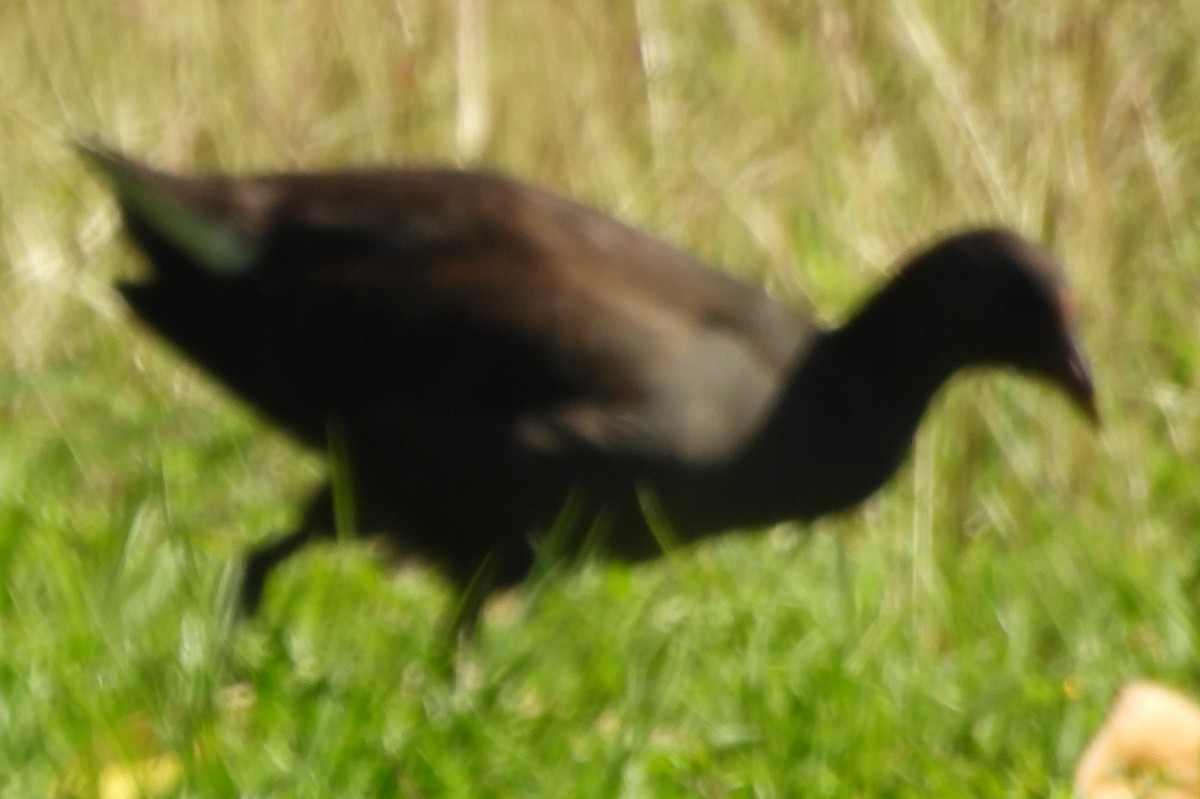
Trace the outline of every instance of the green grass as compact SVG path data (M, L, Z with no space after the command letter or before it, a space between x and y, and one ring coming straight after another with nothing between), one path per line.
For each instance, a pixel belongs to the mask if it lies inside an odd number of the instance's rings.
M494 0L486 6L484 56L462 63L455 38L471 27L448 2L13 0L0 8L0 602L0 796L92 796L134 766L164 756L159 796L1067 797L1073 765L1120 683L1139 675L1200 691L1197 636L1200 419L1200 123L1197 7L1185 2L740 2ZM992 220L1015 226L1060 252L1077 292L1106 426L1096 437L1057 395L1009 376L960 379L940 397L902 474L862 511L807 528L734 536L639 568L592 564L494 606L467 675L456 688L435 678L439 619L451 598L440 582L420 570L386 577L363 546L313 550L277 573L262 618L231 633L221 610L239 551L287 525L321 469L128 319L108 283L133 267L108 197L67 146L82 131L169 168L247 170L426 161L489 165L586 200L674 240L835 321L906 251L945 229Z

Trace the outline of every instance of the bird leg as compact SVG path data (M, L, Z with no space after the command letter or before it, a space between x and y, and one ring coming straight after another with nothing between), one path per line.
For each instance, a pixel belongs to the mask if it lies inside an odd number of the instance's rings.
M296 529L273 541L251 550L245 561L245 566L239 593L239 610L244 617L252 617L257 613L262 601L267 577L274 567L289 557L313 539L333 536L335 526L330 522L332 514L331 488L327 485L319 489L310 501L305 517Z
M468 642L474 640L478 630L479 620L487 600L495 586L501 563L501 555L495 550L491 550L465 581L459 583L462 587L450 611L444 628L447 641L452 648L461 640Z

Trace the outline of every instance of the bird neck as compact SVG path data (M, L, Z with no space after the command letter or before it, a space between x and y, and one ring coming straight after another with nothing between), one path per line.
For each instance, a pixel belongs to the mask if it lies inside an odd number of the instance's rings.
M919 424L935 393L956 371L969 363L960 344L938 327L939 320L899 294L888 295L878 295L844 326L822 336L799 364L782 393L775 413L746 453L746 470L760 482L758 504L776 515L811 517L849 507L871 495L893 475L907 454Z
M914 427L937 390L955 373L982 360L974 357L977 320L971 318L951 297L949 302L923 274L910 272L901 274L874 296L841 328L830 335L830 346L838 352L838 357L857 364L887 404L902 415L910 416Z

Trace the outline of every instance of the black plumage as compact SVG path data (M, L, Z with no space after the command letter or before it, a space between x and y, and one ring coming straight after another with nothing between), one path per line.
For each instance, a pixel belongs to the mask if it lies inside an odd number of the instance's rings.
M1015 367L1057 385L1094 420L1093 387L1074 335L1069 291L1051 255L1013 232L988 228L953 235L916 254L840 328L829 329L649 235L550 193L497 175L445 169L410 169L239 177L182 177L159 172L108 151L89 147L83 151L111 181L131 235L151 265L146 278L119 286L135 313L273 422L310 447L327 448L331 430L344 459L359 531L388 534L402 549L436 563L461 587L483 573L479 595L520 581L532 567L539 542L556 523L555 557L568 557L584 546L632 560L655 557L662 548L644 519L647 502L677 541L688 542L734 528L819 516L857 504L886 482L900 464L932 395L965 366ZM244 600L253 609L270 568L308 540L334 529L329 487L318 490L298 531L250 555ZM472 623L478 600L462 618Z

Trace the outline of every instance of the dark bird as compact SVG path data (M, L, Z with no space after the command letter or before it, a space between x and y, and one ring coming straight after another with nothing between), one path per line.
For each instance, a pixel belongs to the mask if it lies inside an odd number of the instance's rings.
M521 582L539 558L568 559L585 550L636 561L660 555L662 534L684 544L727 530L816 517L856 505L886 482L904 458L922 415L939 387L964 367L993 366L1017 369L1057 385L1092 421L1097 419L1092 383L1074 335L1073 302L1054 257L1012 231L982 228L948 237L915 254L842 326L831 330L648 234L543 190L495 174L431 168L233 177L165 174L99 147L82 150L111 183L132 238L151 264L147 277L118 286L137 315L266 417L309 447L337 451L357 531L385 534L403 550L438 565L467 595L458 622L469 629L488 593ZM310 540L334 532L334 490L318 489L298 529L249 555L243 592L246 610L258 606L268 571Z

